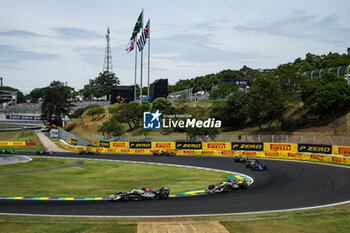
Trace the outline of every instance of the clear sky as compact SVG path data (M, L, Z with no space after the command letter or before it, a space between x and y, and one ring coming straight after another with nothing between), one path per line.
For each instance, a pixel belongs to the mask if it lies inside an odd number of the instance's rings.
M189 0L165 1L75 0L0 0L0 76L4 78L4 85L15 87L26 93L30 92L33 88L47 86L54 80L66 82L77 90L81 88L102 71L106 44L105 35L107 27L110 26L113 69L123 85L131 85L134 81L134 52L127 54L125 50L137 18L144 8L144 21L151 18L151 82L160 78L168 78L171 85L178 80L219 72L224 69L239 69L244 65L254 68L273 68L280 64L292 61L298 57L304 58L306 53L325 54L332 52L345 53L350 44L350 1L346 0L327 1L323 0L291 1L269 0ZM147 77L146 65L143 77Z

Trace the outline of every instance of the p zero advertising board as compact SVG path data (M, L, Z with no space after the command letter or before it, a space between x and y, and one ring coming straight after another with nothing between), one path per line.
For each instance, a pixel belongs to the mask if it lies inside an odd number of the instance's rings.
M202 143L200 142L176 142L176 149L193 150L197 150L202 149Z
M332 152L332 146L330 145L323 145L305 144L298 144L298 152L316 153L327 154L331 154Z
M151 142L131 142L130 143L129 142L130 148L135 149L141 148L146 149L151 149L152 145Z
M237 142L239 143L233 142L232 143L232 150L236 150L249 151L263 151L264 148L263 143L243 143Z

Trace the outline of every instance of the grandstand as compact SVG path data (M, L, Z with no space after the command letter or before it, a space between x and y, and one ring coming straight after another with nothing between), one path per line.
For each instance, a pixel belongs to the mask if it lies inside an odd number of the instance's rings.
M4 106L12 106L17 104L17 91L14 91L0 90L0 104Z

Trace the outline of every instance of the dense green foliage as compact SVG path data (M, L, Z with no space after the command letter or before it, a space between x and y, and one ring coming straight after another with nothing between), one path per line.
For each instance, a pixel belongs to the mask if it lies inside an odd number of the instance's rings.
M94 120L95 120L99 118L101 114L104 114L105 112L105 108L101 106L97 106L99 107L96 107L89 109L89 112L88 110L87 115L91 116L93 121Z
M119 79L115 74L111 72L105 71L106 72L102 72L93 80L89 80L89 84L84 85L84 88L80 90L78 92L84 100L92 100L93 98L94 97L99 98L106 97L107 101L109 100L111 93L111 87L114 85L119 85L120 83Z
M99 127L98 132L102 132L104 136L105 133L109 135L118 136L119 136L123 135L124 131L124 128L122 124L118 122L115 118L111 118L107 121L106 121Z
M58 81L53 81L46 89L41 108L42 113L41 114L41 118L46 121L48 121L56 125L61 126L63 117L68 115L72 106L71 102L69 101L70 97L70 91L62 82Z

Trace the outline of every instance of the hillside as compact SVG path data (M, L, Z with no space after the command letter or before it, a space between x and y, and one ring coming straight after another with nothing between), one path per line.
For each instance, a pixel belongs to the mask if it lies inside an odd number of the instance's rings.
M283 116L295 123L295 129L291 131L285 131L280 129L280 124L274 123L270 129L268 129L266 123L261 130L256 126L250 126L238 128L224 127L219 130L222 135L255 135L260 134L269 135L273 134L286 135L324 136L335 136L334 129L334 123L317 117L307 117L307 112L303 111L300 104L294 107ZM106 121L109 119L109 110L111 105L105 107L106 113L95 120L92 120L92 117L87 115L88 109L82 115L82 116L71 122L67 122L66 126L66 130L72 133L80 136L88 140L91 140L91 133L103 135L96 130ZM202 119L207 119L211 110L212 110L214 103L213 101L203 101L205 102L176 103L172 105L176 110L177 112L190 114ZM350 112L347 112L336 120L336 136L350 136ZM164 129L159 129L155 130L150 130L150 135L161 135L165 136L185 135L186 133L173 132L172 130ZM130 136L134 133L128 129L128 124L123 123L124 128L126 131L123 136Z

